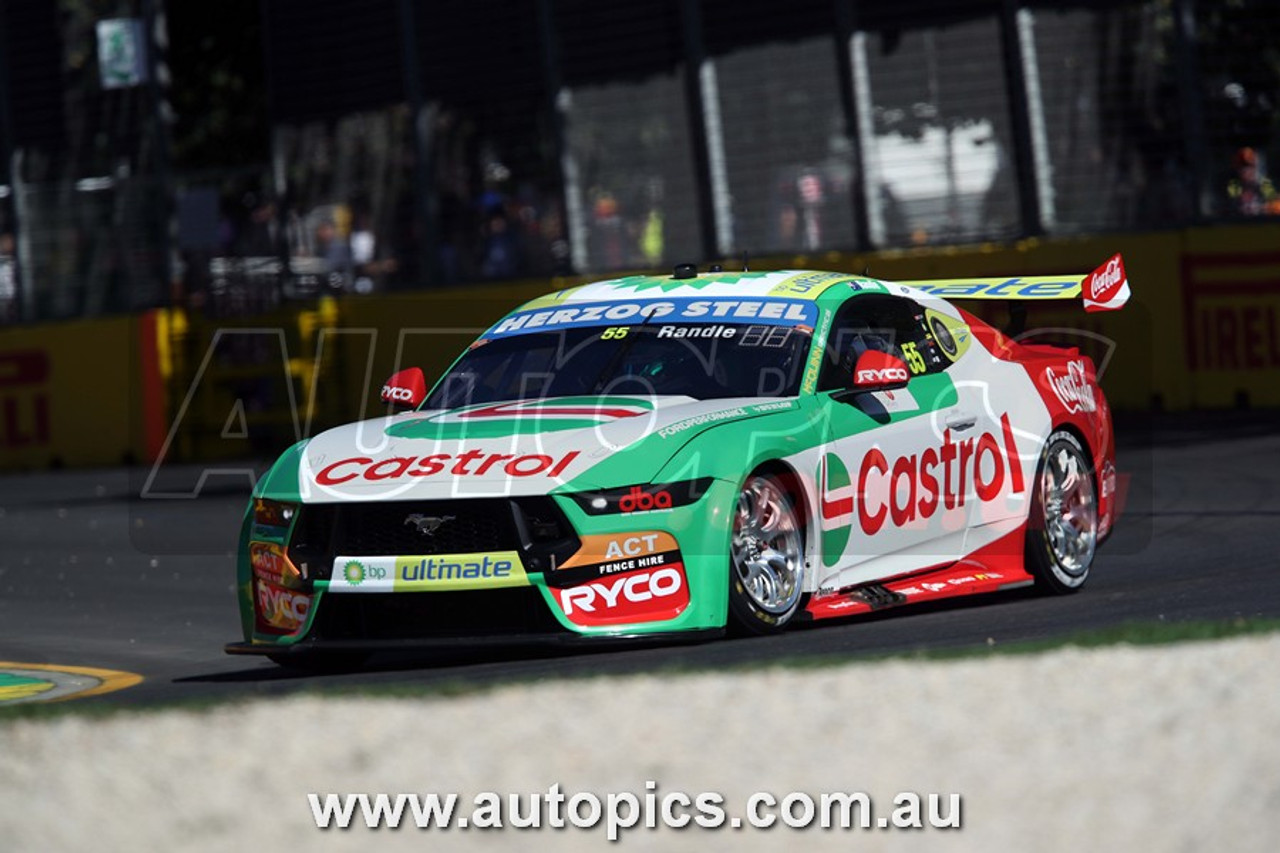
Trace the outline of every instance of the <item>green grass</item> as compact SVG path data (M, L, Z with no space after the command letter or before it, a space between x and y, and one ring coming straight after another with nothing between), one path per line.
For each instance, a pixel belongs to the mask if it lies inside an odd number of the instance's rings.
M1121 645L1143 646L1206 641L1280 632L1280 619L1237 618L1232 620L1181 622L1154 621L1123 623L1119 625L1032 640L1002 642L992 637L972 645L848 657L826 656L788 659L782 663L790 667L824 666L897 660L939 661L981 658L999 655L1015 655L1038 654L1069 647L1092 648Z
M1238 618L1230 620L1201 622L1136 622L1083 632L1057 639L1049 639L1000 645L988 645L985 650L1014 654L1034 653L1065 646L1088 648L1120 644L1147 645L1203 641L1270 633L1280 631L1280 619L1251 619Z
M1280 632L1280 619L1236 619L1220 621L1176 622L1137 622L1042 639L1004 643L992 638L968 646L866 655L824 655L767 659L765 666L776 669L813 669L896 660L917 661L938 661L978 659L999 655L1021 655L1043 653L1066 647L1096 648L1120 645L1144 646L1207 641ZM0 725L17 720L53 720L69 715L101 719L123 714L178 710L196 713L219 710L238 702L257 701L268 697L246 695L232 698L206 698L173 701L144 706L112 703L109 699L0 706ZM404 684L390 685L328 686L321 684L287 695L328 698L439 699L478 695L508 686L546 683L545 675L513 678L499 683L474 684L464 678L425 685ZM599 678L627 678L639 675L684 676L712 672L758 672L761 667L761 660L731 665L703 666L677 663L644 673L567 675L563 681L582 681Z

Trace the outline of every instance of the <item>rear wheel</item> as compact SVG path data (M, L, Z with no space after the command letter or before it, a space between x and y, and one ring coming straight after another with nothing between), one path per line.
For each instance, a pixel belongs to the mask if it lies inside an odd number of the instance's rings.
M804 557L802 532L792 499L780 481L774 476L757 474L748 478L740 492L734 513L729 586L729 615L735 626L753 634L764 634L780 631L801 608Z
M1026 565L1040 588L1055 594L1071 593L1081 588L1086 581L1096 552L1098 520L1098 508L1092 467L1079 440L1069 432L1060 429L1050 435L1037 469L1026 543Z

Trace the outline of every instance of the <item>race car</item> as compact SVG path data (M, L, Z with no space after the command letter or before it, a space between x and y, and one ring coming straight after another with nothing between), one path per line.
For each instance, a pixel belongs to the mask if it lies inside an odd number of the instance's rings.
M1025 302L1083 298L1086 310L1119 309L1130 293L1119 255L1089 275L894 283L846 273L813 271L704 272L683 264L673 274L622 277L562 290L523 305L489 327L430 389L420 368L403 368L381 390L389 414L329 430L288 449L259 481L244 517L237 566L243 639L226 650L306 666L403 646L589 641L737 632L766 635L802 621L841 617L942 598L1036 585L1050 593L1072 593L1083 587L1117 513L1112 419L1091 358L1077 349L1014 338L952 303L971 299Z

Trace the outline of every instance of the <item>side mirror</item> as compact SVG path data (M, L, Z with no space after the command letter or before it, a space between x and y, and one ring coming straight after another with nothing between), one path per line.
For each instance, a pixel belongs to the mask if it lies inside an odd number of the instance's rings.
M383 402L402 410L413 409L420 405L425 398L427 393L425 376L420 368L412 367L398 372L391 376L382 387L380 397Z
M867 350L860 355L855 366L853 380L854 389L860 391L887 391L905 387L910 379L910 374L905 363L899 358L891 354L875 350Z

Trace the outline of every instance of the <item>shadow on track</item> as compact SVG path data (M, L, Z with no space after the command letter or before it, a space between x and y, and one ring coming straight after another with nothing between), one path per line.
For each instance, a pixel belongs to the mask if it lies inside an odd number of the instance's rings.
M798 624L783 634L765 637L729 636L720 639L632 638L589 645L524 647L497 646L399 650L374 653L365 664L318 671L282 666L264 666L174 678L173 685L220 687L250 686L273 693L288 693L314 688L415 688L470 689L550 679L716 671L804 662L833 663L894 655L912 655L927 649L984 647L990 630L959 632L941 642L927 640L915 630L923 626L916 619L980 611L1011 616L1022 610L1017 603L1044 599L1033 590L1021 589L890 608L871 614ZM884 627L893 628L893 638L882 637Z

